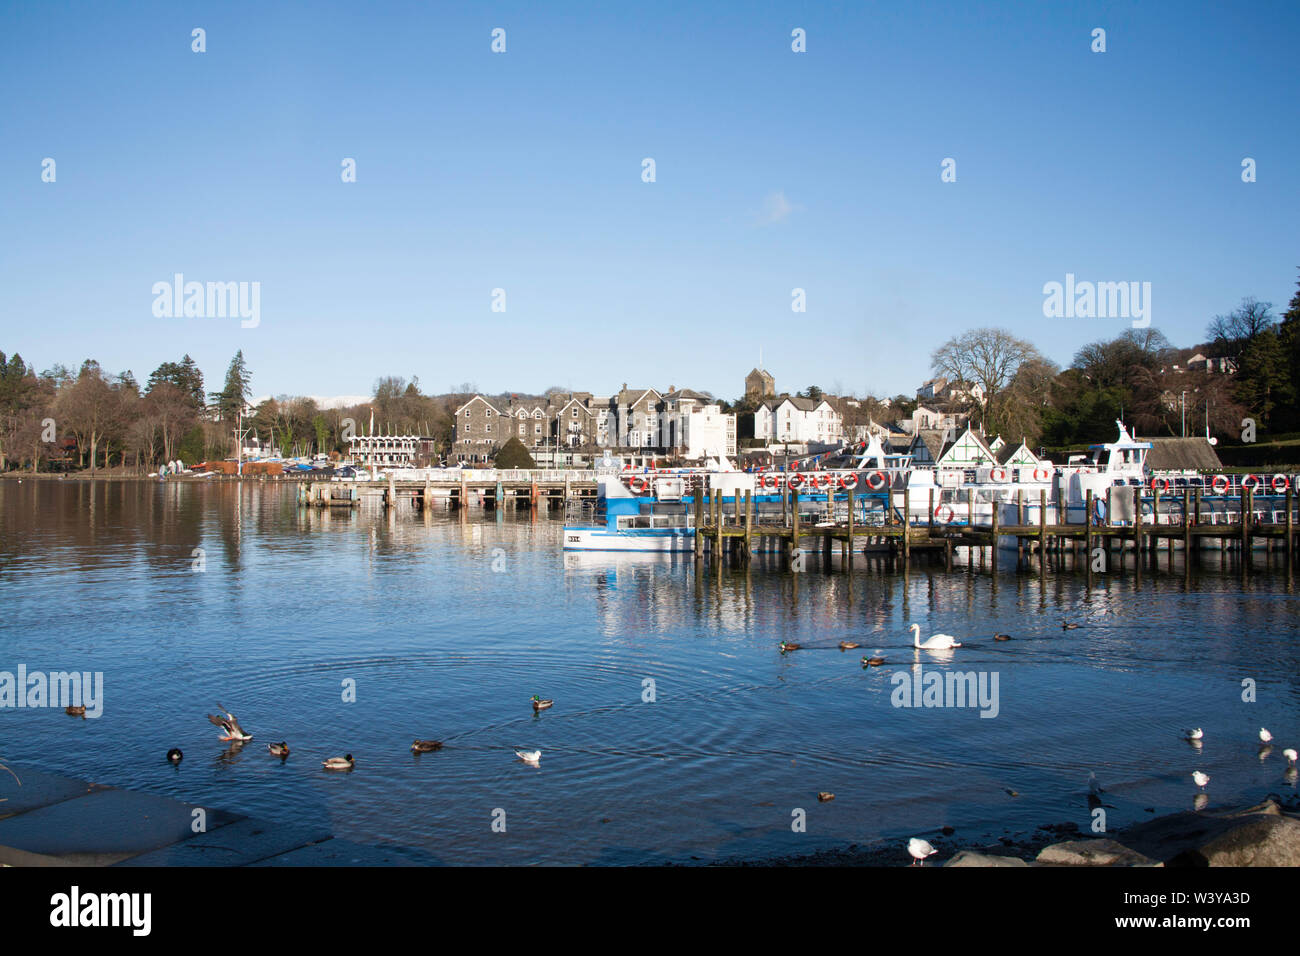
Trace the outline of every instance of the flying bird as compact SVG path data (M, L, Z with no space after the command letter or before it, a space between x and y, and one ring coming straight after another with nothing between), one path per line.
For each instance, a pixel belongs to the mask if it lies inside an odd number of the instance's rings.
M217 706L218 711L225 714L224 718L209 714L207 717L210 722L224 730L226 734L218 738L224 741L246 741L252 739L252 735L245 732L233 714L228 711L218 702Z

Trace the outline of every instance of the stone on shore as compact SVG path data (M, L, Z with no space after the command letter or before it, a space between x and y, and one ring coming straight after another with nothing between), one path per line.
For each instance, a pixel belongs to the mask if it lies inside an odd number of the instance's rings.
M1111 839L1102 838L1071 841L1047 846L1037 856L1036 863L1043 865L1072 866L1145 866L1160 865L1155 861Z
M961 850L942 865L946 867L1025 867L1029 865L1025 860L1015 857L981 853L976 851L968 850Z
M1174 866L1300 866L1300 819L1283 811L1276 801L1266 800L1262 804L1242 810L1183 812L1155 819L1126 830L1123 835L1125 844L1137 851Z

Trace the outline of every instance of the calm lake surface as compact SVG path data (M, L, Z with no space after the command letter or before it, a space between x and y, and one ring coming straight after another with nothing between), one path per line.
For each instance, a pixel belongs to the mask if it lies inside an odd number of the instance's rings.
M0 481L0 671L103 671L103 717L81 721L56 710L0 709L0 756L11 762L287 823L324 824L342 839L403 847L417 861L478 864L633 863L773 857L885 840L901 843L951 824L966 841L1071 820L1088 829L1087 774L1094 770L1105 789L1111 829L1192 805L1191 770L1209 772L1211 805L1295 791L1279 751L1300 744L1297 604L1283 566L1259 553L1244 576L1235 557L1207 552L1187 579L1178 555L1174 573L1104 574L1017 572L1005 554L999 574L915 563L908 578L859 557L851 574L814 568L796 576L757 558L749 571L695 569L690 557L563 554L559 514L382 511L373 500L351 514L297 508L293 485L24 481ZM892 707L893 674L921 669L998 674L998 716L981 719L978 709ZM232 752L205 718L220 700L255 738ZM969 642L951 655L911 650L909 623ZM357 760L353 773L323 773L319 761L350 751ZM415 756L408 748L414 737L444 739L445 751ZM293 752L285 763L266 753L266 743L285 739ZM517 761L513 749L542 750L539 770ZM1195 725L1207 734L1199 752L1179 737ZM1260 758L1258 728L1273 732L1277 749ZM860 656L879 649L890 662L864 671ZM554 708L534 716L530 695L556 699ZM1256 703L1242 702L1242 679L1257 681ZM791 832L793 809L806 810L807 832ZM491 830L495 808L506 811L506 833ZM781 656L782 639L814 647ZM178 768L163 759L171 746L186 753ZM861 641L861 651L839 652L839 640ZM206 570L193 572L194 548L202 549ZM355 681L355 703L342 700L347 681Z

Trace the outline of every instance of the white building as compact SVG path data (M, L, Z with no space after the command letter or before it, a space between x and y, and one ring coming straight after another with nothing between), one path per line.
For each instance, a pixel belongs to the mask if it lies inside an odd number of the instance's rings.
M755 438L769 442L790 443L802 443L813 442L827 444L838 444L844 437L842 416L825 399L817 400L794 397L766 401L755 411L754 428Z
M687 390L669 392L663 395L657 420L659 429L658 445L689 460L720 456L734 456L737 451L736 414L723 413L719 405L707 396Z

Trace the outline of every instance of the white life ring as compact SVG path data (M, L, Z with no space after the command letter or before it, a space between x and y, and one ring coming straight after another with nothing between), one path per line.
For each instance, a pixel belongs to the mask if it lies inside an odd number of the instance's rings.
M1216 494L1222 494L1226 492L1230 486L1230 481L1227 476L1219 474L1212 479L1211 486L1211 490Z
M1171 485L1170 480L1166 477L1157 477L1153 476L1151 480L1151 486L1153 490L1159 487L1159 490L1163 492L1169 492Z
M629 486L634 493L642 493L649 487L650 483L649 479L638 475L630 479Z
M1282 474L1277 474L1272 477L1271 487L1274 492L1284 492L1289 486L1289 480L1287 476Z
M842 489L849 490L857 489L858 479L856 474L851 473L846 476L840 476L839 480L839 484Z
M804 484L804 476L801 474L796 472L789 475L786 481L787 486L793 490L799 489Z
M882 471L875 471L866 479L867 487L872 490L880 490L887 486L888 482L887 476Z
M1033 474L1033 479L1036 481L1045 481L1049 479L1051 474L1049 470L1042 468L1035 468Z
M1249 474L1242 479L1241 486L1244 490L1248 490L1252 492L1262 484L1261 480L1255 474Z
M951 505L942 503L935 507L934 517L943 524L951 523L955 518L955 511ZM947 514L945 518L943 515L945 509Z
M1007 480L1007 472L1005 468L999 468L991 469L990 476L991 480L998 482L1003 482Z

